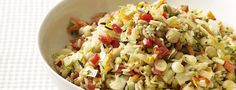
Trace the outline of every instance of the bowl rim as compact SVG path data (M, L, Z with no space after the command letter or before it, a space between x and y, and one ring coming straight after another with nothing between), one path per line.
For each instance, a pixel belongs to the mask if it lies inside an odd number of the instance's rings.
M53 10L54 11L59 8L60 8L60 6L67 3L69 1L67 0L61 0L63 1L59 1L55 6L52 6L54 7L50 9L48 13L44 16L43 20L40 25L39 30L37 32L37 37L36 35L37 39L36 37L37 45L37 52L38 52L40 56L40 60L43 64L43 66L47 68L44 68L48 70L61 81L67 83L74 88L78 89L79 90L84 88L81 88L81 87L74 84L70 82L61 76L55 71L53 70L51 66L47 63L46 59L42 54L42 50L40 42L43 29L44 25L45 26L44 24L46 23L47 19L49 19L49 16L53 14ZM50 73L48 72L47 72L48 74ZM51 79L53 79L52 76ZM54 80L53 82L55 82Z

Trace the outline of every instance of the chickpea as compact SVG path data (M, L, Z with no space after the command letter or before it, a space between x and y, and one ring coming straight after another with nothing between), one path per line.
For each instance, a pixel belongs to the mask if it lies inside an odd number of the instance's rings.
M166 36L167 40L171 43L177 43L180 37L180 31L179 33L177 29L171 29L167 32Z

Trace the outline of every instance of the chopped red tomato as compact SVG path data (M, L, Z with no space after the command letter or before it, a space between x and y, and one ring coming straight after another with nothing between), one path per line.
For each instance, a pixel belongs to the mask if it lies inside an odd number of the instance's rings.
M107 44L111 43L112 39L109 35L105 34L106 35L100 35L99 39L103 44Z
M113 48L115 48L119 47L120 43L119 45L119 40L117 39L113 39L110 44L111 44Z
M152 46L152 41L150 37L146 38L143 40L143 46L146 47L152 47L153 45Z
M160 59L164 57L169 55L169 50L165 47L164 46L162 47L154 46L153 51L156 55L157 53L157 59Z
M235 71L235 65L229 62L230 61L225 61L224 65L223 65L225 69L231 73L234 73Z
M166 18L167 20L168 16L168 13L167 12L163 12L162 16Z
M97 54L93 54L89 59L94 65L96 65L100 59L100 56L96 53Z
M161 71L155 68L152 68L152 73L156 75L161 75Z
M141 15L140 19L144 20L148 22L151 22L149 21L154 19L153 18L151 14L149 13L145 13Z
M116 24L112 24L112 28L116 33L120 34L122 31L121 27Z

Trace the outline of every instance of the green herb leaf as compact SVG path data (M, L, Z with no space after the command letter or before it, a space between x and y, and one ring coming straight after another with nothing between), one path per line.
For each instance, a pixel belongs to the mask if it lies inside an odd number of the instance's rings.
M167 6L166 5L164 6L163 7L164 12L169 12L167 10Z

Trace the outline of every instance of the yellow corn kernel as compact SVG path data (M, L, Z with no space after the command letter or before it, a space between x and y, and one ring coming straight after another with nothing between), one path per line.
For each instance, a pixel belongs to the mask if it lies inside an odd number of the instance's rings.
M156 8L159 8L162 4L166 3L166 0L160 0L154 3L154 4Z
M197 79L194 77L192 77L192 82L194 85L195 86L198 88L199 87L197 83Z
M211 67L207 67L206 70L206 71L211 72L212 72L212 68Z
M111 65L106 65L104 69L104 73L106 73L112 69Z
M107 54L105 61L106 61L105 64L106 67L109 63L110 65L110 61L111 63L113 59L112 60L112 56L109 52L109 54Z
M141 75L135 74L137 75L132 76L130 79L135 82L138 81L138 80L140 76Z
M208 16L209 19L216 20L215 16L214 15L211 11L209 11L207 16Z
M150 65L153 65L155 58L156 57L151 56L149 57L148 58L144 60L144 62Z
M231 58L231 56L230 55L227 55L223 56L220 58L226 61L230 60Z
M146 3L144 2L140 2L135 6L138 7L145 7L146 5Z

